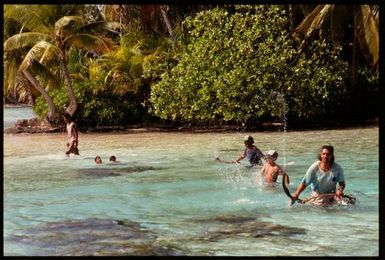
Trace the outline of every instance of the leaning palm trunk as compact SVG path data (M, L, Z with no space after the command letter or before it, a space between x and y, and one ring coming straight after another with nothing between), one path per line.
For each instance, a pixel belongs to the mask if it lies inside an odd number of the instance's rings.
M51 127L54 127L55 123L56 113L54 104L51 97L48 94L45 90L40 84L37 80L28 70L29 69L23 69L22 72L31 83L42 95L46 101L48 105L48 114L45 119L46 123Z
M65 57L65 50L61 50L60 57L60 63L63 70L66 86L69 96L70 99L70 103L65 112L69 113L71 116L72 117L75 113L77 109L77 100L72 87L72 82L69 71L68 71L66 62Z

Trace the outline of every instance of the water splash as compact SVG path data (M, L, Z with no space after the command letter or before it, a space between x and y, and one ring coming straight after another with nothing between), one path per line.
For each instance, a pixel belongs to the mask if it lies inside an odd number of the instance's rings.
M285 169L287 165L286 151L287 149L287 121L288 121L287 117L288 111L288 106L285 97L282 93L277 93L277 103L281 105L280 115L283 123L283 148L282 155L283 153L282 159L283 157L283 165Z

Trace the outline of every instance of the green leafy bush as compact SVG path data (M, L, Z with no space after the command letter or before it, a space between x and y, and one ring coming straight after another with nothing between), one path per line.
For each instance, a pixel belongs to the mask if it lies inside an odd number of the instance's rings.
M73 86L75 94L78 100L78 108L74 118L82 130L90 127L103 126L123 126L132 123L140 122L145 112L144 108L136 101L135 96L131 93L127 93L124 95L115 94L111 91L98 90L99 81L88 80L83 82L74 82ZM65 106L69 103L69 99L67 91L63 88L61 89L50 92L57 110L58 115L62 114L65 110ZM47 112L47 105L45 101L42 97L39 97L33 108L34 112L42 119ZM61 120L59 116L57 120Z
M251 122L281 118L283 113L302 118L321 117L337 108L346 93L345 80L347 73L347 66L325 42L314 42L307 51L297 58L296 43L287 31L287 15L278 6L257 6L238 6L231 13L221 8L201 12L194 17L187 18L184 25L188 35L189 43L183 52L176 56L177 64L162 74L160 81L152 86L151 97L152 106L151 111L162 118L204 122L247 124ZM158 65L164 69L168 66Z

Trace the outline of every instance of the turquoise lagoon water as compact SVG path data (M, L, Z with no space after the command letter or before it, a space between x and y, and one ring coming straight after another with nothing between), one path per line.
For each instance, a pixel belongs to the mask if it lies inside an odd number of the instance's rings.
M148 255L281 256L377 256L379 252L379 184L378 127L356 129L291 132L169 133L140 132L134 133L80 133L79 156L66 158L63 152L65 145L65 133L24 135L4 135L4 255ZM265 187L257 174L257 169L249 168L245 160L236 165L213 162L216 155L225 160L236 159L243 149L243 138L245 134L253 134L257 146L263 150L276 149L280 155L277 162L286 167L292 182L289 190L294 191L307 168L316 158L319 147L324 144L334 144L336 160L344 169L347 186L345 191L355 195L359 201L357 206L322 208L296 204L290 207L281 186L274 188ZM108 165L109 155L115 155L121 163ZM103 158L103 165L94 165L94 158L97 154ZM301 196L306 197L311 193L308 187Z
M3 114L4 118L3 123L3 129L10 127L12 127L17 120L22 119L29 119L35 117L36 117L30 106L15 106L15 107L9 108L5 108Z

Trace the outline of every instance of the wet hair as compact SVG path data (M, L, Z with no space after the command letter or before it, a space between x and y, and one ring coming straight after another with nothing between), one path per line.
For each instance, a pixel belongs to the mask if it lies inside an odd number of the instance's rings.
M99 158L101 163L102 161L102 160L100 156L96 156L94 160L96 163Z
M113 154L111 157L110 155L109 161L111 161L115 162L116 160L116 158Z
M321 160L321 154L323 149L327 149L331 154L332 155L331 158L330 163L333 164L335 160L334 151L334 147L331 145L324 145L322 146L321 146L318 157L318 160Z
M244 140L244 142L251 142L249 143L254 144L254 140L252 136L246 136Z

